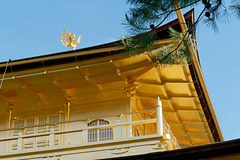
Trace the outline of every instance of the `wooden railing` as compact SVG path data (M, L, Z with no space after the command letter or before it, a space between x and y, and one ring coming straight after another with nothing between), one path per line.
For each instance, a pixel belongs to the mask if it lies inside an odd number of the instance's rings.
M166 132L165 135L168 134L170 136L169 139L169 145L170 143L169 147L170 146L172 150L175 149L181 149L180 145L179 145L177 140L172 131L171 128L167 122L164 116L163 117L163 123L164 131Z
M77 144L91 143L88 139L88 130L99 130L108 128L112 128L113 139L119 139L130 138L132 137L131 126L136 125L141 125L148 124L152 123L156 125L159 117L155 118L145 119L134 121L128 120L130 121L121 122L121 117L126 117L130 115L146 113L152 112L156 112L156 110L147 110L145 111L133 112L129 113L125 113L116 115L112 115L104 117L99 117L89 118L89 120L78 119L78 120L65 121L53 123L49 123L44 125L36 125L18 128L14 128L4 129L0 130L0 135L9 135L9 133L18 132L17 136L12 136L14 135L8 137L0 138L0 148L3 148L0 152L8 152L16 150L21 150L31 148L36 148L56 146L70 145L74 143ZM92 119L103 119L109 117L115 118L115 124L109 124L98 126L88 126L87 122ZM170 144L174 144L171 149L176 149L180 148L175 137L174 136L169 126L165 119L162 128L162 130L164 126L164 128L171 137ZM60 130L55 130L56 126L65 125L63 124L69 125L74 124L75 128ZM28 128L32 128L35 132L32 134L25 134L26 129L30 129ZM41 133L38 132L40 128L46 128L46 131ZM123 130L128 130L128 134L123 134ZM76 136L73 141L71 141L71 136ZM27 143L29 143L28 145L32 147L26 147Z

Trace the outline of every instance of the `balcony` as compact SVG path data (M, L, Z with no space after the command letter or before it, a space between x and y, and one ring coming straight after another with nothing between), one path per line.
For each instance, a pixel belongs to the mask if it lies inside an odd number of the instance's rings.
M96 117L89 119L80 119L68 121L64 121L53 123L35 125L24 127L12 128L1 130L0 135L4 138L0 138L0 159L54 159L70 159L74 157L93 159L114 157L141 154L159 151L171 150L180 148L176 139L165 119L160 113L157 106L157 110L149 110L113 115L102 117ZM135 120L131 117L137 117L144 114L156 115L156 118L148 118ZM102 119L112 119L112 123L105 123Z

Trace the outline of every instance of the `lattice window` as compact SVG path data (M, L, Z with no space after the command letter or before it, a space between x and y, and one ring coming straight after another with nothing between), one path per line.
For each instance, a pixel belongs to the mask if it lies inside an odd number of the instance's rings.
M26 126L27 126L24 130L24 135L34 134L35 132L35 131L34 127L28 127L31 126L35 125L35 118L29 118L31 119L27 119L26 122ZM25 149L29 149L34 148L35 138L27 138L23 140L23 148Z
M39 117L39 124L42 125L46 124L47 120L47 118L45 117Z
M24 134L34 134L34 127L29 127L27 126L31 126L35 125L35 119L34 118L28 119L27 118L26 123L27 128L25 128L25 130Z
M14 128L19 128L24 127L24 120L22 119L18 119L20 120L15 120L14 123ZM13 130L13 136L18 136L19 132L19 130Z
M47 121L47 117L39 117L38 122L39 125L43 125L44 126L38 126L37 129L38 134L39 133L43 133L48 131L48 127L44 125L48 122Z
M29 119L27 119L27 126L33 126L35 121L35 119L33 118Z
M17 119L19 120L15 120L13 124L14 124L14 128L19 128L24 127L24 119ZM17 140L13 140L12 143L12 150L17 150ZM19 130L15 129L17 130L13 130L12 133L13 136L19 136Z
M101 141L113 139L113 132L112 128L104 128L104 129L88 130L88 142ZM109 122L104 120L95 120L88 124L88 126L96 126L105 125L109 124Z
M56 131L60 130L59 124L55 124L53 123L59 122L60 120L59 115L49 115L51 116L34 117L36 118L20 119L14 120L13 123L15 128L23 128L21 129L17 129L12 131L13 136L19 136L19 132L22 131L23 136L24 135L28 135L33 134L50 132L50 127L53 125L45 125L49 123L50 123L55 125L54 126L54 130ZM39 136L41 137L33 138L27 138L23 139L23 149L37 148L49 146L49 137L47 136ZM55 135L54 139L54 143L55 145L59 145L60 140L60 136L59 135ZM17 150L17 141L15 140L13 141L12 142L12 150ZM38 125L38 124L43 126L38 126L34 127L34 125Z
M18 120L15 120L14 123L14 127L16 128L25 126L24 125L24 120L22 119Z
M59 115L53 115L49 116L49 123L54 123L59 122Z

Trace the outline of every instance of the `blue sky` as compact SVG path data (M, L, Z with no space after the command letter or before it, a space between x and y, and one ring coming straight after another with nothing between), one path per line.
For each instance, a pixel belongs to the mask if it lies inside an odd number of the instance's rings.
M65 51L70 49L61 45L59 36L64 29L77 35L83 34L80 45L76 48L81 48L109 42L119 39L121 35L127 34L127 29L121 24L124 19L124 15L128 8L125 0L67 0L10 0L0 0L0 17L1 21L0 34L0 61L6 61L13 58L13 60L42 55ZM240 125L237 123L240 122L240 105L238 101L240 88L239 82L240 76L240 65L239 61L240 57L239 50L240 43L239 39L240 33L240 21L232 15L228 23L224 24L219 24L219 33L215 32L204 24L200 24L197 29L197 40L200 60L204 76L213 105L222 131L224 136L225 140L239 138L240 134ZM196 14L199 13L200 8L196 8Z

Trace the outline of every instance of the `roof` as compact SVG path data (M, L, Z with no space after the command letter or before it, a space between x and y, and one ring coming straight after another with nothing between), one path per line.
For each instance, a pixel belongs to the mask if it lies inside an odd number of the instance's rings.
M0 94L1 116L7 116L9 107L13 109L13 116L18 116L25 115L29 112L34 112L35 108L39 109L39 114L44 111L52 109L58 111L57 106L60 106L70 100L73 106L85 105L89 103L107 102L125 98L125 89L126 85L135 87L137 97L146 110L154 108L157 97L160 96L163 103L163 113L182 147L187 147L222 141L223 139L214 111L209 99L208 92L203 89L204 87L199 80L200 76L196 72L196 67L192 64L183 66L179 65L175 65L166 67L162 66L154 67L154 51L150 54L143 53L133 57L123 57L124 48L119 46L120 42L116 41L110 43L72 51L57 53L42 56L10 61ZM168 29L170 26L175 29L181 31L178 21L175 20L157 29L158 34L162 38L156 43L160 46L170 43ZM193 10L184 15L186 19L193 23ZM0 73L4 72L6 66L6 62L0 63ZM87 98L91 95L91 99Z

